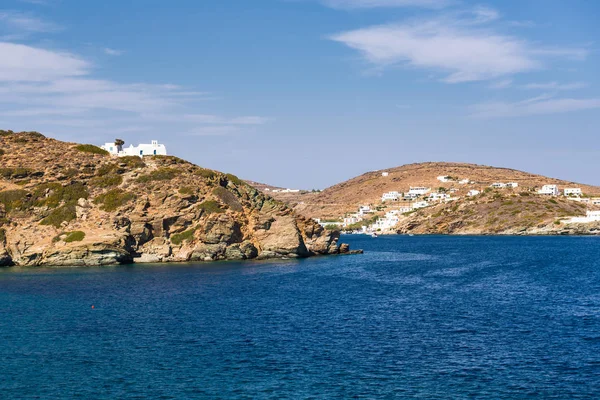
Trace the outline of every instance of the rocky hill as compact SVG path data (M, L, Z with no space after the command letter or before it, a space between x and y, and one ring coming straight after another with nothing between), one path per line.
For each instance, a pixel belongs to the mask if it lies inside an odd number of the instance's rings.
M600 196L600 188L547 177L511 169L461 163L430 162L426 163L411 164L385 170L369 172L328 188L319 193L310 193L296 196L292 199L280 199L288 201L300 213L308 217L321 218L337 218L346 213L355 211L360 204L379 204L383 193L391 191L406 192L412 186L423 186L430 187L434 190L441 187L446 190L457 189L456 196L464 196L469 190L474 189L482 191L495 182L515 182L519 184L519 191L535 190L546 184L557 184L560 188L577 186L581 188L587 194L594 196ZM447 176L453 179L449 182L439 182L437 176ZM460 184L460 180L469 180L468 184ZM387 176L383 176L383 172L387 172Z
M0 131L0 265L21 265L25 266L96 265L137 262L157 262L209 260L233 260L280 257L303 257L348 252L347 245L338 246L339 233L325 230L308 218L299 216L283 203L264 194L232 175L202 168L172 156L128 157L113 158L96 146L62 142L48 138L36 132L22 132Z
M454 201L420 209L402 216L396 228L397 232L403 234L473 234L532 235L561 235L576 234L595 235L600 234L600 222L588 223L569 223L570 217L577 216L585 216L588 209L599 209L599 207L577 202L560 197L539 196L526 191L500 190L488 190L476 196L460 198Z

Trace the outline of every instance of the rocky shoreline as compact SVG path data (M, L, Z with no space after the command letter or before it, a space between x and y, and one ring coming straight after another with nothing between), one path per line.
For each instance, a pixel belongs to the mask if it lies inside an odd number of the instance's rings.
M297 215L288 206L265 195L232 175L202 168L175 157L163 156L113 158L94 146L62 142L47 138L36 132L17 133L0 131L0 223L0 266L93 266L118 264L292 258L354 253L345 244L338 244L339 232L326 230L310 219ZM45 154L34 159L29 154Z

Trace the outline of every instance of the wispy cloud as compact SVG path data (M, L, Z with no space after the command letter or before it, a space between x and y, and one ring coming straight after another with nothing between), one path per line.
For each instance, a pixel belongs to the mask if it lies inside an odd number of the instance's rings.
M409 7L436 8L442 8L454 2L450 0L322 0L322 3L331 8L344 9L355 9L378 8Z
M46 126L69 128L99 127L113 125L110 130L119 126L133 126L137 128L162 125L184 132L193 128L198 129L217 125L238 127L265 124L269 119L258 116L222 116L214 113L200 114L196 112L209 94L172 84L124 83L108 80L94 79L90 76L97 67L75 54L0 41L0 115L5 121L12 119L33 129ZM220 129L220 134L226 134L225 129Z
M475 105L471 107L471 117L488 119L491 118L514 117L523 117L537 115L565 113L585 110L600 109L600 98L577 99L571 98L552 98L549 94L516 102L494 102Z
M329 38L358 51L367 62L380 68L403 66L427 69L447 74L442 80L448 83L454 83L498 79L543 68L547 59L553 57L557 58L582 59L587 56L587 50L582 48L568 48L546 47L531 43L520 38L495 32L491 23L500 18L499 12L489 8L479 7L465 12L447 14L437 18L415 20L392 24L375 26L339 33Z
M104 48L104 53L111 56L119 56L125 53L123 52L125 51L109 48Z
M523 86L524 89L547 90L554 90L563 91L580 89L585 88L589 85L584 82L562 83L554 81L553 82L539 83L532 83L524 85Z
M24 37L30 34L35 33L55 32L63 29L60 25L47 21L27 13L17 11L5 10L0 10L0 32L3 37Z

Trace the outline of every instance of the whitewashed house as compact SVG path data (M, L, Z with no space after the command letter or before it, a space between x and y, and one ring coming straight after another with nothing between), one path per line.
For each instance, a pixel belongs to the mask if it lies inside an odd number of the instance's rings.
M587 211L586 216L584 217L574 217L566 221L568 223L585 223L596 222L600 221L600 211Z
M363 205L358 207L360 208L359 209L357 215L362 216L366 215L367 214L373 213L373 210L369 207L371 206Z
M382 177L388 177L389 175L389 173L387 172L382 172Z
M496 182L489 185L493 188L505 188L507 184L499 182Z
M543 185L542 189L538 191L538 194L545 195L547 195L558 196L560 193L557 185Z
M464 180L460 180L459 183L460 184L469 184L470 182L470 180L468 179L462 179Z
M428 207L429 205L430 204L426 201L420 201L412 204L412 208L414 209L418 209Z
M582 190L581 188L565 188L563 192L564 196L581 196L583 195Z
M426 187L410 187L408 194L411 195L420 196L424 195L430 191L431 191L431 189Z
M520 185L516 182L508 182L510 183L506 183L505 186L507 188L516 188Z
M346 226L355 224L362 221L363 219L362 217L357 214L352 214L354 215L350 215L344 218L343 222L343 226L346 227Z
M445 193L432 193L428 196L428 200L431 201L444 201L450 199L450 195Z
M391 192L384 193L381 200L382 202L391 201L398 201L401 196L401 195L399 192L395 191L389 191Z
M398 224L399 220L398 212L397 210L393 210L386 213L384 217L377 220L373 226L376 229L384 230L388 230L392 228Z
M445 182L450 182L453 180L448 176L438 176L437 179L438 180L441 182L447 183Z
M600 205L600 198L592 198L591 200L591 204L598 205Z
M408 212L412 211L412 208L409 206L402 206L398 208L399 213L403 214Z
M467 196L475 196L481 193L479 190L471 189L473 190L470 190L467 194Z
M139 156L141 157L151 155L167 155L167 151L165 145L159 144L157 140L152 140L150 144L139 144L136 146L131 145L128 147L124 148L123 145L115 143L105 143L101 148L107 151L112 155L117 156Z

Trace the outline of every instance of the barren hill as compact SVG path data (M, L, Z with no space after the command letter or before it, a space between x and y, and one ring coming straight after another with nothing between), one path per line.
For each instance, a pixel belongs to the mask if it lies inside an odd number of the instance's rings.
M496 182L518 182L520 190L533 190L547 184L557 184L560 189L573 186L581 188L584 193L595 196L600 195L600 187L581 184L542 176L512 169L462 163L429 162L425 163L410 164L390 169L369 172L328 188L321 192L295 196L292 200L284 199L293 204L296 210L302 214L310 217L329 218L336 218L348 212L354 212L360 204L376 204L380 202L382 194L390 191L407 192L411 186L425 186L434 189L442 187L446 189L457 189L456 196L464 196L471 189L483 190ZM449 182L442 182L437 179L438 176L450 176L453 180ZM465 179L470 180L466 185L458 182ZM387 176L383 176L383 172L387 172Z
M62 142L48 138L36 132L0 131L0 265L98 265L119 263L265 258L276 257L305 257L318 254L332 254L341 252L337 243L338 233L325 230L311 220L297 215L286 205L264 194L232 175L202 168L172 156L113 157L96 146ZM347 251L347 246L342 246L341 251Z

